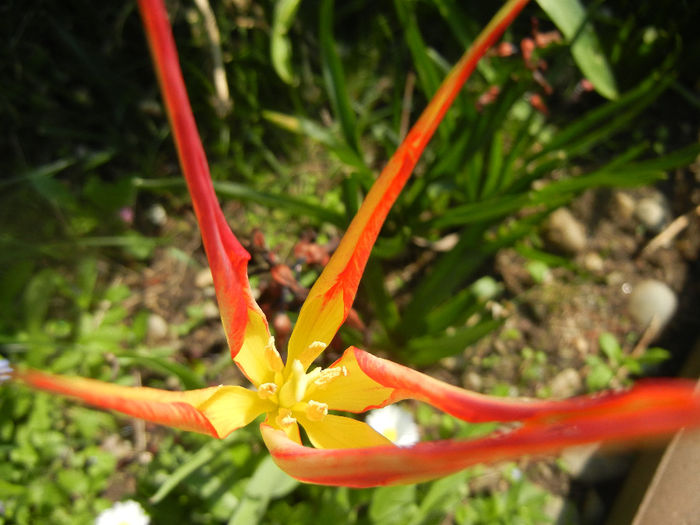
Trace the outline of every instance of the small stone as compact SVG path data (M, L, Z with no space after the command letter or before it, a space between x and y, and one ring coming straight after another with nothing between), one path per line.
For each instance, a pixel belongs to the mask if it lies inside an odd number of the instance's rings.
M659 329L663 328L672 317L676 310L678 301L676 295L673 290L661 281L649 279L638 283L633 289L629 297L628 307L631 317L640 324L646 326L654 319L658 324Z
M625 276L621 272L617 271L612 271L605 276L605 281L608 286L621 286L624 282Z
M462 380L464 387L470 390L481 391L483 385L483 381L480 375L473 371L469 371L463 375Z
M198 288L205 288L209 286L213 286L213 278L211 272L209 268L205 268L199 271L198 271L196 275L194 280L195 284Z
M156 203L151 206L147 211L146 215L149 221L156 226L163 226L167 221L167 213L164 207L160 204Z
M146 337L149 342L156 342L162 340L168 336L168 325L165 319L159 315L154 313L151 313L148 318L147 323L147 328Z
M589 271L595 273L601 273L604 268L604 262L602 258L598 253L594 252L589 252L584 256L583 263L584 268Z
M635 200L631 196L626 193L622 192L616 192L613 200L614 210L618 213L621 218L626 219L630 219L634 214L636 205Z
M219 317L219 309L214 301L209 300L202 303L202 314L206 320L210 320L215 319Z
M573 254L579 253L583 251L587 244L587 238L584 225L579 221L565 208L560 208L551 214L547 222L546 229L546 235L549 242L555 247L565 252Z
M580 373L572 368L567 368L558 373L552 380L550 386L552 396L556 398L566 398L571 397L581 392L583 384Z
M635 216L640 223L646 228L652 232L657 233L661 231L666 225L668 218L668 212L663 197L659 196L655 197L649 197L641 199L637 202L635 209Z
M579 355L584 356L588 353L590 349L590 345L588 341L585 337L580 336L576 336L573 341L573 345Z

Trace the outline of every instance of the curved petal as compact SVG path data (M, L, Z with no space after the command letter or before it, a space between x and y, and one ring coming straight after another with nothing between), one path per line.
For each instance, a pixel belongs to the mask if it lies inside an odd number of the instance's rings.
M371 250L388 213L445 113L483 54L495 42L529 0L511 0L502 7L447 76L432 99L373 185L335 252L312 288L303 306L289 342L289 363L299 358L306 369L323 349L311 345L316 340L328 344L348 314L355 297L359 283Z
M320 386L313 385L313 388L307 390L309 398L328 404L329 410L335 410L359 413L371 409L383 407L390 402L395 390L382 385L370 377L359 367L354 350L352 347L344 352L343 356L330 367L331 369L338 368L344 368L344 372L325 384Z
M296 422L287 426L283 428L278 426L271 420L269 415L267 416L263 424L269 426L286 434L287 438L292 441L300 445L302 444L298 423Z
M499 433L485 438L468 441L443 441L420 443L409 448L377 447L354 449L316 449L302 446L287 439L283 433L261 424L263 439L279 467L290 475L304 482L361 488L382 485L422 482L446 475L476 464L513 459L523 455L555 453L568 446L601 441L613 444L635 444L668 435L684 426L700 426L700 398L688 390L674 401L649 399L648 404L641 406L635 401L618 406L616 410L607 412L583 411L569 414L564 422L535 421L509 433Z
M377 432L364 422L341 416L329 414L320 421L313 421L305 417L298 419L314 447L325 449L335 449L358 448L385 446L394 446L392 442Z
M247 377L257 385L268 380L261 376L258 362L270 335L265 317L252 296L247 275L247 264L250 256L231 231L218 203L213 187L207 161L192 112L180 68L175 44L165 8L161 0L139 0L139 6L174 137L180 161L192 199L207 256L211 269L222 318L232 356Z
M578 413L585 410L614 413L621 408L635 404L642 410L645 403L664 401L670 405L687 399L693 393L694 383L681 380L654 380L640 381L629 390L609 392L560 400L508 399L471 392L443 382L405 366L377 357L351 346L345 353L353 352L360 369L371 379L393 391L387 404L404 399L414 399L425 402L460 419L472 422L499 421L522 421L534 418L551 420L564 419L571 413Z
M35 370L15 371L13 377L34 388L64 395L76 397L89 404L102 408L114 410L135 417L177 428L211 435L221 439L237 428L246 425L266 409L269 402L262 401L255 392L249 391L241 387L212 387L184 392L170 391L144 387L130 387L113 384L91 379L61 376Z

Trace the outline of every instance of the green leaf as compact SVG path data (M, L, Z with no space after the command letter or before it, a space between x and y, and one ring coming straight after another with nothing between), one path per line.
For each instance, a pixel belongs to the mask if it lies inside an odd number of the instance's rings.
M571 42L571 52L575 61L586 78L591 81L599 94L611 100L617 98L618 94L615 80L609 64L603 52L599 41L589 17L581 4L578 0L536 0L540 6L564 35Z
M440 522L439 517L441 517L447 512L451 511L454 507L468 492L467 483L469 472L462 471L438 480L430 484L427 494L420 503L418 510L408 525L417 525L431 523Z
M292 69L291 62L292 49L290 40L288 36L288 32L292 25L301 0L279 0L275 3L271 33L271 40L270 47L272 64L279 77L286 83L290 85L295 85L298 81Z
M298 134L306 136L328 147L335 156L344 163L366 174L372 174L358 153L335 136L333 132L311 120L301 117L289 115L273 111L265 110L262 113L263 118L285 130Z
M245 492L247 496L254 497L263 497L271 499L279 498L287 495L299 485L298 481L288 475L277 466L268 454L261 462L246 487Z
M589 368L589 372L586 378L587 387L592 391L602 390L608 387L615 375L610 366L597 356L587 356L586 361Z
M605 354L613 365L619 364L623 358L623 354L622 349L614 335L608 332L603 332L599 337L599 345L604 354Z
M424 337L411 340L408 344L408 349L405 357L417 365L425 365L434 363L444 357L454 355L463 351L469 346L497 328L502 324L502 320L494 319L486 319L472 326L468 326L449 331L442 337Z
M252 523L259 523L271 499L279 498L287 495L298 486L299 482L280 470L270 456L266 456L261 462L246 486L243 498L230 520L228 525L246 525Z
M643 366L651 366L656 365L664 361L668 360L671 356L670 352L663 348L657 347L653 347L647 349L642 356L638 358L638 362Z
M281 194L276 194L269 192L261 192L241 183L214 181L214 187L219 195L258 203L271 209L283 209L295 215L299 215L320 221L342 226L346 226L346 219L344 214L309 201L309 200ZM149 179L135 178L133 182L137 187L156 190L172 187L185 187L185 181L179 178L157 179Z
M540 284L545 282L551 275L549 267L545 262L538 260L532 260L527 263L526 267L531 276L536 283Z
M384 525L397 525L406 523L416 510L416 485L399 485L401 486L380 487L374 490L369 509L369 515L373 523Z
M67 494L82 495L89 489L89 481L86 475L81 471L73 469L66 470L59 470L57 477L58 484Z
M356 152L360 152L355 115L352 109L346 86L342 64L336 50L335 42L333 38L333 18L334 0L322 0L320 11L320 23L319 36L321 47L323 74L327 90L335 116L339 120L344 138L349 147Z
M233 434L224 440L213 440L208 442L199 450L173 472L168 477L161 485L157 492L149 499L150 503L156 504L163 500L177 485L189 476L195 471L213 460L220 452L234 441L236 438Z
M121 365L128 366L137 364L158 372L175 376L181 381L184 388L189 389L193 389L202 388L206 386L202 378L185 365L162 358L146 356L131 352L119 352L118 359Z
M597 142L605 139L621 129L635 116L660 95L668 86L673 79L671 73L658 71L653 73L636 87L626 92L617 99L588 112L546 141L541 148L532 155L530 160L558 150L557 154L571 157L571 150L575 148L581 151L594 146Z

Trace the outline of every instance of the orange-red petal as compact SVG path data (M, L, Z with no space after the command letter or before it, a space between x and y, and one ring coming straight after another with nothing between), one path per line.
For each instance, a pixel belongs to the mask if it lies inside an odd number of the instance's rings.
M289 343L289 363L298 358L307 367L321 353L321 348L310 346L315 340L328 344L348 314L355 297L359 283L371 250L388 213L445 113L483 54L495 42L529 0L510 0L496 15L450 72L403 142L396 151L372 187L334 254L311 290L301 311Z
M441 441L420 443L409 448L387 447L375 447L354 449L316 449L302 446L287 439L284 434L266 425L261 426L263 438L275 461L281 469L299 480L311 483L353 487L363 487L420 482L438 478L476 464L512 459L525 455L535 455L555 453L568 446L601 441L613 444L634 444L654 438L666 436L684 426L698 426L700 422L700 398L690 388L681 390L671 398L648 398L640 405L641 400L630 397L628 401L617 404L614 410L603 411L585 410L570 413L558 421L539 420L530 422L516 430L470 441Z
M174 137L180 161L192 199L213 278L222 318L232 356L244 373L256 384L267 381L267 377L261 377L256 365L269 337L269 332L266 319L252 296L247 275L247 264L250 256L231 231L221 210L213 187L206 157L198 132L182 76L175 44L165 8L161 0L139 0L139 6Z
M160 424L222 438L237 428L248 423L268 407L256 394L241 387L226 386L214 387L182 392L163 390L145 387L128 387L85 378L67 377L34 370L15 371L13 377L34 388L78 398L87 403L101 408L115 410L128 415Z
M655 380L639 381L631 390L609 392L560 400L513 399L491 396L465 390L438 380L420 372L385 359L380 358L351 346L345 353L353 353L360 369L375 382L392 390L388 404L403 399L415 399L429 404L460 419L472 422L499 421L523 421L534 418L546 418L550 420L565 419L571 414L577 414L585 410L614 413L618 410L636 404L641 410L648 401L660 402L664 400L669 406L676 402L685 402L692 393L694 387L692 383L680 380Z

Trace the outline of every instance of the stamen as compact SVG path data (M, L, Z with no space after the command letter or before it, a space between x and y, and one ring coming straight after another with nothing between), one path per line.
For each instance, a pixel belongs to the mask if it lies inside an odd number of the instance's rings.
M321 351L325 349L327 346L327 344L323 342L319 341L313 341L308 347L309 349L314 350L320 349Z
M258 386L258 394L261 399L267 399L273 396L277 391L277 384L273 383L264 383Z
M310 400L308 403L306 410L306 415L310 420L315 421L321 421L328 413L328 404Z
M308 385L308 381L303 364L299 360L295 360L292 364L291 374L280 390L279 403L285 407L290 407L303 399Z
M341 375L345 377L348 375L347 368L343 366L325 369L321 371L318 378L315 379L314 383L319 386L323 386L326 385Z
M277 416L275 420L278 426L282 427L286 427L296 423L296 419L291 415L291 410L284 408L280 408Z
M271 336L269 339L267 344L264 349L264 353L265 359L272 370L276 372L281 372L284 366L282 362L281 357L279 353L276 348L275 343L274 337Z

